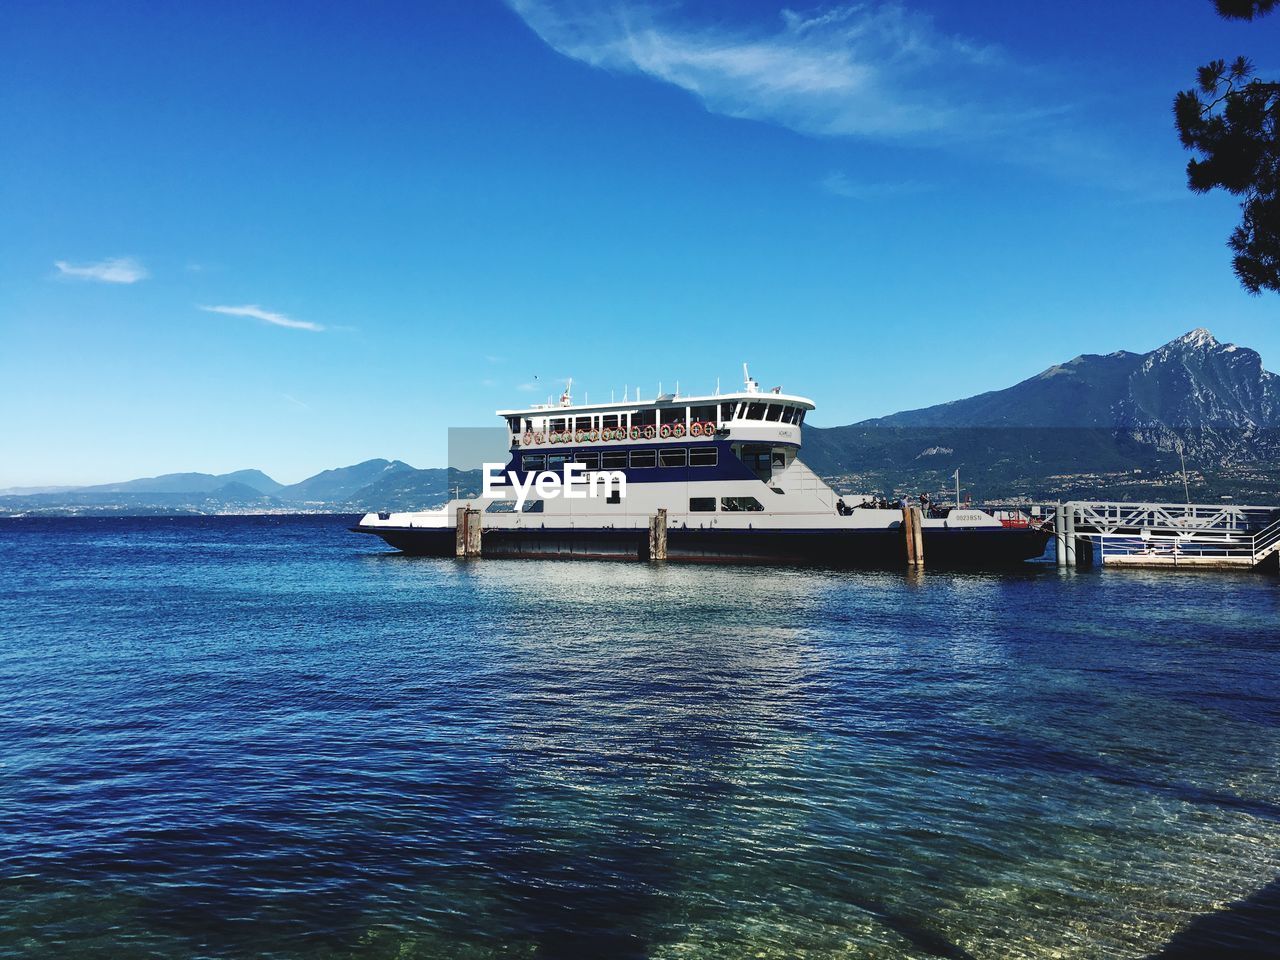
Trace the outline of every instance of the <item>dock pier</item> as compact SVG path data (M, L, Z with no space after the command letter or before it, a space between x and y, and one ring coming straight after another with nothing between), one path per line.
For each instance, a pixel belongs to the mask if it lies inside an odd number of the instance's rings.
M1054 506L1054 536L1056 564L1060 569L1091 565L1096 558L1105 565L1157 568L1254 569L1280 558L1280 508L1229 504L1178 504L1069 501Z
M1166 569L1255 569L1265 567L1280 570L1280 507L1226 504L1188 504L1068 501L1051 505L1055 565L1062 570L1095 565ZM473 559L483 556L483 512L469 505L456 508L455 557ZM919 507L903 506L900 525L903 554L908 570L919 571L925 567L923 513ZM669 511L660 508L648 518L647 538L642 527L639 542L631 556L658 563L668 559ZM1039 505L1031 509L1031 523L1038 524L1044 513Z

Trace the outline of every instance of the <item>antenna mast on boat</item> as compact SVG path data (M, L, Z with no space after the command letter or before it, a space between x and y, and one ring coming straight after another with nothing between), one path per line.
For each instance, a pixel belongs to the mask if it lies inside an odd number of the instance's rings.
M1180 438L1177 440L1178 450L1180 456L1182 477L1184 485L1184 493L1187 504L1190 504L1189 487L1186 469L1183 443Z

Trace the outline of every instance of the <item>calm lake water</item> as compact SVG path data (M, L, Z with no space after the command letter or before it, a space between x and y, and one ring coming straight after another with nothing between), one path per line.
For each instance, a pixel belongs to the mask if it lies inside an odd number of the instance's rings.
M0 953L6 956L370 958L1198 957L1275 955L1280 937L1280 584L1275 576L1056 570L1046 566L1012 574L900 573L526 561L456 562L405 558L345 529L345 517L0 521Z

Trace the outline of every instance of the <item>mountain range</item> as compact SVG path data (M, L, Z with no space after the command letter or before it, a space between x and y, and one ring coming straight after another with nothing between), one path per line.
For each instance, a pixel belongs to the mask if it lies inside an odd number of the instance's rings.
M1265 503L1280 501L1280 377L1264 369L1258 352L1218 341L1201 327L1150 352L1079 356L1010 387L943 404L832 428L804 427L803 460L842 489L858 493L942 493L951 489L955 470L976 499L1087 497L1154 500L1231 497ZM178 473L111 484L0 495L0 514L313 512L361 512L371 509L422 509L443 504L454 487L472 493L479 485L478 471L415 468L400 460L376 459L323 472L288 486L253 468L225 474Z
M1155 498L1184 497L1183 472L1202 497L1244 496L1270 503L1280 497L1280 377L1264 369L1257 351L1218 341L1201 327L1147 353L1127 352L1078 356L1008 388L960 400L834 428L806 430L803 458L817 472L869 490L945 490L955 469L988 496Z
M448 491L456 486L468 489L478 483L477 472L462 473L445 469L417 469L399 460L372 459L361 463L324 471L293 485L281 484L259 470L244 470L226 474L178 473L109 484L0 495L0 515L29 514L189 514L283 512L363 512L371 507L403 509L436 506L448 500Z
M1217 341L1209 331L1200 327L1146 354L1119 351L1105 355L1082 355L1003 390L989 392L965 399L866 421L853 426L935 427L1128 428L1166 427L1177 431L1210 426L1243 430L1280 426L1280 376L1265 370L1258 352Z
M176 494L209 493L230 485L239 485L262 494L270 495L284 489L284 485L277 482L258 469L249 469L218 475L199 473L178 473L132 480L120 483L71 488L83 493L172 493Z

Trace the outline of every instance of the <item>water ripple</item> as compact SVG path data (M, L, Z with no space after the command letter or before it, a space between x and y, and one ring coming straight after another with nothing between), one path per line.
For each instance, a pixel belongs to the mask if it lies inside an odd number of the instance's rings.
M1004 576L660 567L637 564L411 560L346 533L337 518L0 521L0 625L0 955L103 957L427 958L432 957L1188 957L1264 951L1280 940L1280 616L1280 588L1274 578L1032 570Z

